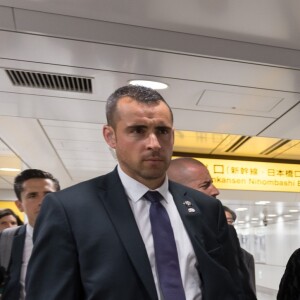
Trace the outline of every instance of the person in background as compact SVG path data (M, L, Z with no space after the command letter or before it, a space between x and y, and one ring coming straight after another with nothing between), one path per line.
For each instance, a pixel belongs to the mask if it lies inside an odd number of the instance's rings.
M277 295L277 300L296 300L300 299L300 248L296 249L290 257L288 261L283 275L280 281L279 288Z
M255 271L255 265L254 256L243 248L241 248L242 253L244 261L250 276L250 284L252 289L256 294L256 290ZM228 207L223 205L223 206L225 213L226 218L229 225L233 225L235 222L237 218L236 213Z
M5 229L7 228L21 226L19 225L23 225L23 223L19 216L12 210L8 208L6 209L4 209L0 210L0 232Z
M23 171L15 177L14 184L14 190L17 197L16 204L20 211L25 213L28 219L28 223L17 228L11 228L3 230L1 237L2 239L6 231L15 230L11 251L9 267L7 271L7 280L4 285L3 292L1 300L12 300L25 299L25 279L27 270L27 266L31 253L33 245L32 238L35 223L40 210L41 205L46 194L60 190L60 186L58 180L50 173L37 169L28 169ZM6 249L1 248L0 251L5 251ZM43 300L47 298L39 298Z
M180 158L174 159L171 162L167 172L169 179L184 185L202 192L208 195L216 198L219 194L219 190L214 186L213 181L209 172L206 166L200 161L193 158L187 157Z
M222 250L228 238L228 229L222 205L219 200L213 199L197 191L168 180L166 173L171 159L174 141L173 114L167 103L157 91L145 87L129 85L118 89L107 99L106 110L107 123L103 128L103 135L106 142L116 153L118 164L112 172L46 196L34 232L34 246L27 273L26 300L48 299L91 300L103 299L108 300L199 300L203 299L224 300L243 299L231 276L231 265Z
M167 172L169 179L189 187L200 191L205 194L215 198L219 195L219 190L214 186L212 178L206 166L199 160L189 157L182 157L171 160L171 162ZM233 246L233 250L227 255L230 255L235 259L238 270L235 279L238 284L241 279L242 281L242 287L245 292L247 299L256 299L255 279L254 260L252 255L252 265L251 263L248 270L248 259L249 257L242 253L246 252L240 246L236 231L233 226L229 226L229 230L230 242ZM231 225L234 223L230 221L225 210L225 212L227 223Z

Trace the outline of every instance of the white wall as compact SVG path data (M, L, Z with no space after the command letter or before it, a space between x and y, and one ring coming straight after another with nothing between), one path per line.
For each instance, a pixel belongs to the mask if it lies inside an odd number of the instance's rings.
M254 255L256 263L256 284L259 286L271 289L278 290L279 284L289 258L294 251L300 247L300 220L296 220L288 222L283 222L283 220L279 218L275 224L270 224L265 227L257 227L246 229L237 229L240 238L241 246Z

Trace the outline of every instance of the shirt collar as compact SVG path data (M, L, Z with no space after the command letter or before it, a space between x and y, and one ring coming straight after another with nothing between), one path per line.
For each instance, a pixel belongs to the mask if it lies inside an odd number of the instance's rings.
M26 225L26 232L31 238L33 235L33 228L28 222Z
M121 168L118 164L118 168L117 168L119 176L124 187L126 193L129 198L134 202L136 202L142 198L147 191L149 191L149 188L134 179L126 174ZM167 196L168 194L168 179L166 174L166 177L163 183L159 188L155 189L157 191L162 195L166 202L168 198Z

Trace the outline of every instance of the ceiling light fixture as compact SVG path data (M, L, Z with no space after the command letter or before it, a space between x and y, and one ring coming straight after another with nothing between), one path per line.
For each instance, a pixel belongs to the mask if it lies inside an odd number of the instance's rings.
M265 205L270 203L270 201L259 201L254 203L257 205Z
M0 171L14 172L18 172L22 170L21 169L15 168L0 168Z
M168 85L164 83L160 82L145 80L131 80L130 79L129 84L133 85L137 85L146 87L151 88L157 90L163 89L167 89L168 87Z
M235 211L245 211L249 209L247 208L239 208L235 209Z
M299 210L295 209L290 209L289 212L299 212Z

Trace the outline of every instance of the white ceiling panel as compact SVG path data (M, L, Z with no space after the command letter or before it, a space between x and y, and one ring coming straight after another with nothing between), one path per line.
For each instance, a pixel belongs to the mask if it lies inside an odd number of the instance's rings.
M201 96L197 104L200 108L205 109L205 107L214 107L224 109L230 109L235 110L239 113L246 112L269 112L273 110L283 99L279 97L273 97L261 96L253 94L227 93L229 92L220 91L206 90Z
M290 38L298 34L296 29L299 24L298 16L296 12L300 10L299 3L289 1L288 5L279 0L269 0L262 2L255 1L244 3L233 1L227 1L226 4L221 2L213 2L206 0L199 1L193 0L188 5L183 1L176 1L176 7L181 14L173 14L169 7L174 6L174 2L170 0L161 1L153 0L147 5L134 0L128 1L127 5L120 7L119 2L110 0L93 1L89 0L82 1L78 0L72 1L72 5L66 1L53 3L51 0L39 2L35 1L9 0L1 0L0 4L22 8L59 14L75 16L92 19L133 25L145 27L162 29L170 31L184 32L197 35L201 34L204 35L263 44L276 45L282 47L296 48L300 49L300 46L297 40ZM253 16L256 16L254 23Z
M102 133L99 128L98 130L96 129L71 128L63 127L56 127L44 126L45 130L50 139L71 140L78 141L92 141L103 140Z
M1 189L12 189L13 187L14 186L10 183L9 183L0 176L0 185Z
M90 141L85 141L84 143L81 141L60 140L53 139L51 141L57 151L63 150L82 151L86 153L88 152L92 152L96 151L97 152L104 148L104 150L108 146L102 142L98 141L88 142Z
M284 49L279 43L276 47L271 47L266 44L266 37L264 37L263 43L259 43L261 28L259 28L259 34L256 42L247 42L233 38L226 39L207 34L207 25L205 28L206 33L201 36L201 29L197 28L196 34L189 34L183 33L182 29L185 24L181 24L181 30L176 31L165 28L156 29L158 24L155 20L150 28L145 25L132 26L126 24L133 24L137 17L136 15L130 17L130 21L125 23L103 21L98 18L76 18L61 14L61 10L56 12L59 14L43 13L34 6L33 11L15 9L14 14L17 25L16 26L18 31L34 33L41 32L47 35L73 39L101 42L107 44L121 45L153 50L162 49L173 52L216 57L245 61L251 61L291 67L299 67L299 54L295 49L300 47L289 47L289 49ZM173 18L173 15L168 8L166 13ZM290 45L295 44L294 39L289 40ZM222 35L229 33L222 28ZM230 27L230 31L235 30L235 25ZM79 16L80 16L84 10L79 10ZM131 9L129 14L135 14ZM143 21L149 16L148 12ZM99 11L103 11L102 6ZM138 12L138 17L142 14ZM170 21L166 23L170 26ZM206 13L203 19L206 19ZM284 25L280 26L281 30ZM274 46L278 40L276 40Z
M64 159L64 162L68 169L76 169L95 170L95 169L99 170L103 170L107 171L107 169L113 170L112 169L112 167L116 165L116 161L114 160L104 160L99 161L86 159L82 160L70 159Z
M175 128L179 130L187 130L208 132L223 133L237 134L250 135L257 135L262 129L271 124L274 119L272 118L267 118L251 116L239 115L235 115L216 113L206 112L187 110L183 110L173 109L174 117L175 122L174 123Z
M0 12L0 27L1 29L10 30L15 30L15 27L13 13L13 9L9 7L1 7Z
M17 155L22 158L23 162L32 168L40 168L54 173L59 178L61 178L61 186L68 186L70 183L70 179L59 158L53 148L37 120L8 117L0 116L0 137L4 140L11 146L11 150Z
M222 60L189 55L169 53L163 51L155 51L85 42L9 32L2 31L0 34L0 39L6 42L0 44L0 57L22 61L31 61L34 57L37 62L55 65L66 65L86 68L107 70L119 72L161 76L161 77L180 78L188 80L195 80L207 82L216 82L222 84L231 84L244 86L287 91L296 91L300 92L300 87L296 84L300 79L300 71L295 69L280 68L276 68L272 66L251 64L243 62ZM143 62L137 65L137 61ZM228 76L228 70L230 70L230 76ZM59 57L56 53L60 53ZM6 46L8 43L10 47Z
M40 118L53 120L53 119L65 121L74 121L92 123L98 123L96 122L104 123L106 122L105 111L105 103L93 101L52 97L44 96L22 94L2 93L0 91L0 107L2 115L23 117L26 118Z
M78 160L80 159L85 160L83 159L89 160L103 162L105 162L109 160L114 160L110 152L108 151L104 152L99 150L100 151L88 152L88 153L84 151L73 151L75 150L70 151L62 150L58 150L59 155L62 159L63 161L66 159L71 159Z
M300 123L299 119L300 115L300 102L299 104L289 111L283 116L262 132L261 135L267 137L273 137L280 136L281 138L290 139L295 139L300 140Z

